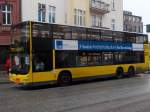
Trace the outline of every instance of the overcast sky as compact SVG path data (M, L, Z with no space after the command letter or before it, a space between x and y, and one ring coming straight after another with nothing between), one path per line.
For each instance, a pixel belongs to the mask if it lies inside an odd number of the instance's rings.
M124 10L132 11L134 15L141 16L142 16L144 25L149 24L150 24L150 0L123 0L124 2Z

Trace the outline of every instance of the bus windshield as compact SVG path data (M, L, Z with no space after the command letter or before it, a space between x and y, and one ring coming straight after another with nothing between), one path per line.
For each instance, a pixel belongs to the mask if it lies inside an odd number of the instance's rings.
M12 33L11 48L11 73L20 74L27 74L29 71L29 48L30 50L29 43L29 27L28 23L23 23L25 24L20 24L16 26L12 29Z

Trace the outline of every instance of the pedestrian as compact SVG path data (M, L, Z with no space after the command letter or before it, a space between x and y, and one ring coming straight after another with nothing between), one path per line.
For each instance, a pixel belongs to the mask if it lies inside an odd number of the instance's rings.
M10 64L10 58L11 57L7 56L5 66L5 68L8 74L9 74Z

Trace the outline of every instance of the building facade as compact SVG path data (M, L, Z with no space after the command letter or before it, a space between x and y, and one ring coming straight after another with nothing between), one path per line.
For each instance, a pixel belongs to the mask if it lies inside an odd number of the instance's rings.
M65 22L65 7L66 9L65 4L65 0L21 0L22 15L21 16L22 21L29 21L27 20L36 21L50 23L64 24Z
M91 26L101 27L108 28L113 30L117 30L122 31L123 29L123 0L90 0L90 12L91 22Z
M9 49L11 37L10 36L10 30L12 25L18 23L20 20L20 0L0 0L0 65L4 65L6 61L6 59L9 54ZM1 66L0 68L2 68Z
M124 11L123 13L124 23L124 31L135 32L139 33L143 33L143 26L142 17L133 15L132 12L128 11Z
M20 0L22 1L21 5L22 9L22 21L26 21L28 20L44 22L49 23L53 23L62 24L79 26L94 27L108 28L109 29L122 31L123 29L123 0Z

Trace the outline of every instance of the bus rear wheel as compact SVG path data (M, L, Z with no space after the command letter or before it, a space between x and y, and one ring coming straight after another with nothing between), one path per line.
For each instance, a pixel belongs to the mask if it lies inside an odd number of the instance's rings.
M116 78L119 79L123 78L124 74L123 67L122 69L121 67L117 69L116 74Z
M135 72L134 67L129 67L128 72L128 76L131 77L135 75Z
M70 85L72 81L72 77L71 73L66 71L67 72L61 72L59 75L57 80L58 86L66 86Z

